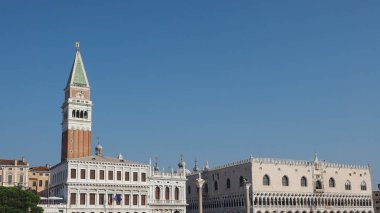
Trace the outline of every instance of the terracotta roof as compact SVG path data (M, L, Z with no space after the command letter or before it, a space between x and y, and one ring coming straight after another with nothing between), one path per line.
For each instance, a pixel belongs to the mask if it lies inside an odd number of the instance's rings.
M49 171L49 168L45 166L34 166L36 167L32 167L28 170L33 171Z
M0 159L0 165L15 165L15 161L17 161L17 165L27 165L27 162L20 160L12 160L4 159Z

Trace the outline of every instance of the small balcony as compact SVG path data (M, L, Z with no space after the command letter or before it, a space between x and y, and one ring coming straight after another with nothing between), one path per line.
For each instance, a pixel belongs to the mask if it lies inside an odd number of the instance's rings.
M324 193L324 189L322 188L315 188L314 191L316 193Z

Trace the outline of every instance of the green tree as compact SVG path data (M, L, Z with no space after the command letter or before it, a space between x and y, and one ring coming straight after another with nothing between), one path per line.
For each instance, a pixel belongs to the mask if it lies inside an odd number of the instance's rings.
M19 188L15 187L0 187L0 213L26 213L30 212L35 213L42 213L43 209L42 208L37 206L40 200L40 198L35 194L31 191L27 190L23 190Z

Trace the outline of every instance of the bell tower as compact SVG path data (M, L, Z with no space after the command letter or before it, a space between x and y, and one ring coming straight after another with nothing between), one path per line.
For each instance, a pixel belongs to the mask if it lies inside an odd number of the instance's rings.
M80 50L79 42L76 42L76 53L67 84L64 90L65 96L64 102L61 108L63 116L62 119L62 137L61 158L61 162L71 158L75 158L87 156L91 156L91 136L92 114L92 102L90 99L90 88Z

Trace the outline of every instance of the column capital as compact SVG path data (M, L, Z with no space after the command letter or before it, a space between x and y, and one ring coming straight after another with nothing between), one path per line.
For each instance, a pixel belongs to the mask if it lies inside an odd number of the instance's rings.
M205 181L206 180L200 178L196 179L196 183L197 187L202 188L205 182Z
M252 184L248 182L247 181L244 185L245 189L248 190L250 189L248 188L250 188Z

